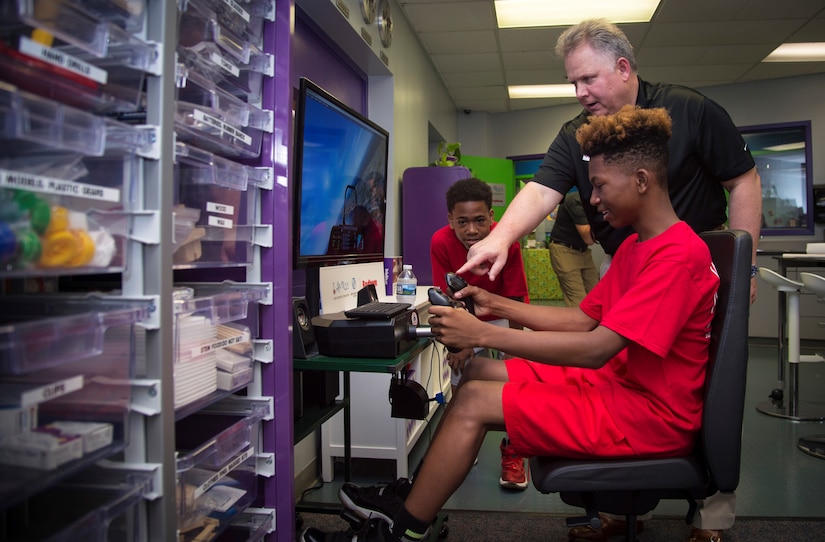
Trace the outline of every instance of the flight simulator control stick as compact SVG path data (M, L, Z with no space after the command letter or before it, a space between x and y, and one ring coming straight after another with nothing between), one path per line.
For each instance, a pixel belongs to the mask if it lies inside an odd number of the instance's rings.
M451 294L453 294L467 287L468 285L466 281L455 273L449 271L445 276L446 283ZM474 314L474 305L472 297L468 297L461 300L468 311L472 314Z
M428 296L431 304L441 306L451 306L455 308L465 308L463 304L451 300L449 296L440 289L436 287L432 287L428 289ZM435 336L430 326L411 326L408 331L409 336L414 338L431 337ZM450 352L457 353L460 349L452 347L447 347Z

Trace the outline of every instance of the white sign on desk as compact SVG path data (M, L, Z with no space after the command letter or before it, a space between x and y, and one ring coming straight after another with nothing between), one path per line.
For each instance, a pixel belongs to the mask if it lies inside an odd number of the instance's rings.
M321 313L334 313L354 308L357 304L357 292L369 284L375 285L379 299L385 298L384 273L384 267L383 262L324 267L320 268L319 273Z

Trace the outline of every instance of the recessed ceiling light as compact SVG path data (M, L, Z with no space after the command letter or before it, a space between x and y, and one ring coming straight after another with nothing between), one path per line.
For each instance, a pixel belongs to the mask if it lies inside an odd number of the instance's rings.
M512 99L538 98L564 98L575 97L575 87L571 84L555 84L551 85L512 85L508 86L509 97Z
M764 147L764 151L765 150L776 152L783 152L795 150L800 150L805 148L805 141L800 142L796 142L776 145Z
M810 42L806 43L786 43L781 45L768 55L762 62L816 62L825 61L825 42Z
M588 2L582 2L539 0L496 0L494 4L499 28L509 28L572 25L597 15L616 23L650 22L661 0L592 0Z

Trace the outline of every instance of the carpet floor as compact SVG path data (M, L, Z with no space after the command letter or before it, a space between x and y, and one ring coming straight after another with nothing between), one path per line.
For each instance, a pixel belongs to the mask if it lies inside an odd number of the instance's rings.
M448 532L444 542L562 542L568 540L564 518L556 515L539 515L514 512L507 513L473 512L456 511L447 513ZM825 520L765 519L737 518L735 526L723 535L724 542L761 542L814 541L825 540ZM671 518L655 517L645 523L645 531L638 535L638 542L686 542L691 531L682 518ZM337 515L300 513L304 528L313 527L328 531L345 530L349 525ZM611 539L619 542L621 537ZM301 534L301 529L296 529L297 533Z

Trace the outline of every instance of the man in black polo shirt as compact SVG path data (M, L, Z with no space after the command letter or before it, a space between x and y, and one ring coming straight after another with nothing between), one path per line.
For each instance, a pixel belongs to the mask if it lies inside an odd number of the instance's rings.
M558 204L571 187L577 186L596 239L610 257L630 232L625 229L615 231L589 201L592 190L588 177L588 157L582 154L574 134L590 115L614 114L625 104L635 104L644 108L665 107L673 121L669 150L668 183L671 200L678 216L698 232L724 227L727 218L729 227L748 231L754 239L752 261L755 265L761 221L761 186L754 162L743 139L727 113L721 106L691 88L659 83L650 83L639 78L632 46L619 28L603 19L585 21L568 29L559 37L555 53L564 59L567 78L576 88L576 97L585 110L579 116L564 124L553 142L535 176L511 203L493 233L470 249L467 262L457 273L472 271L495 278L506 262L507 249L512 242L532 231ZM734 525L734 496L717 494L700 505L689 542L718 542L722 540L722 531ZM617 518L604 522L604 529L570 533L581 539L604 540L624 530ZM756 295L755 268L753 264L751 284L751 303ZM726 218L726 205L731 215Z

